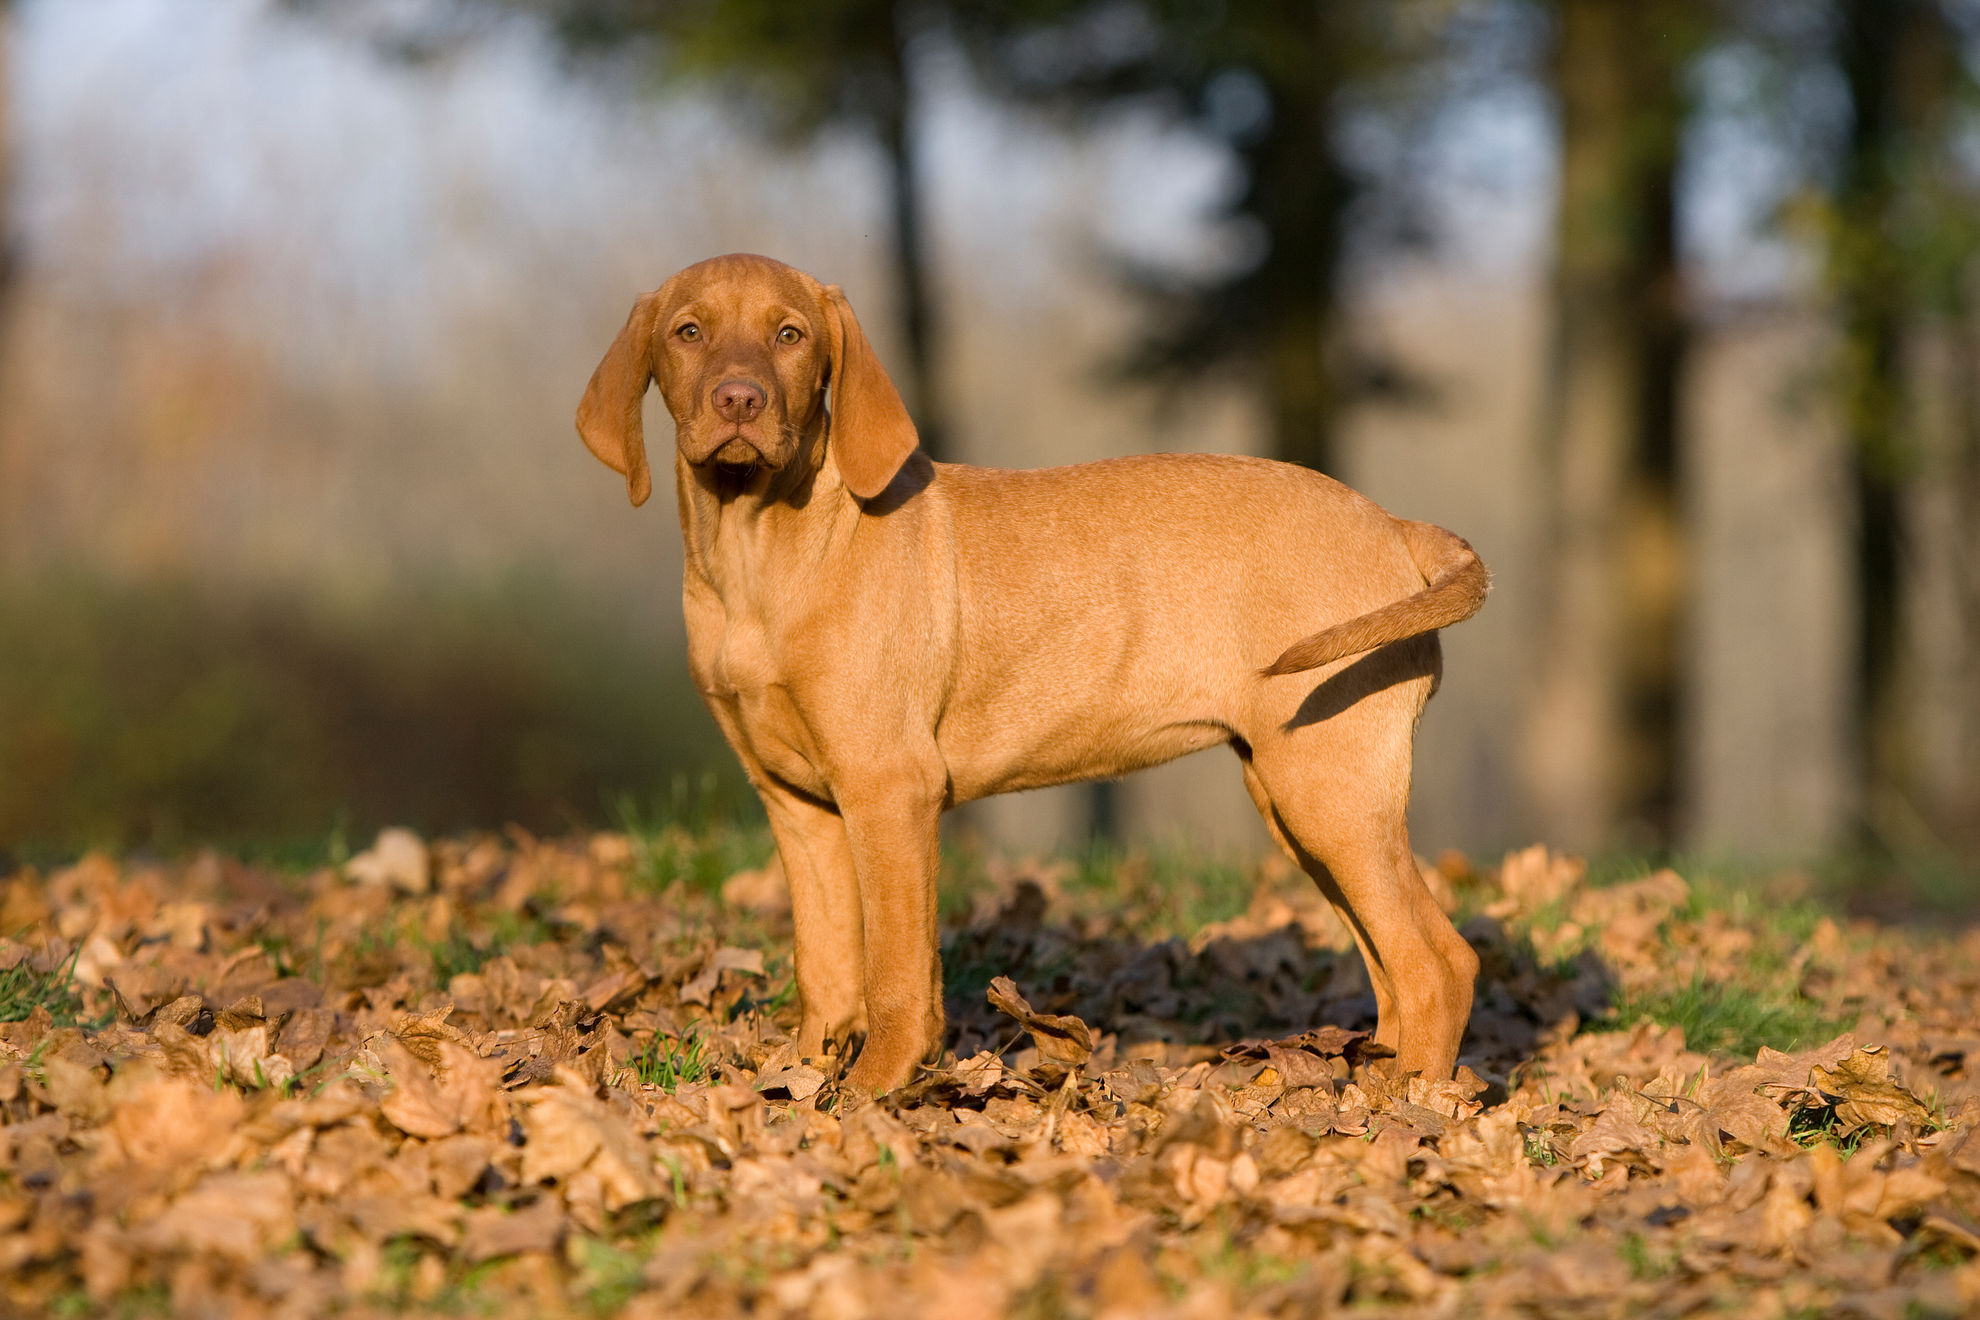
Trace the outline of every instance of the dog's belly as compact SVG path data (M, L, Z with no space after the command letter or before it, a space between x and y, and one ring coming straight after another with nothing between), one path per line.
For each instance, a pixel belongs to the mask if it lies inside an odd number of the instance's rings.
M1037 584L1020 606L1000 601L976 627L936 733L957 801L1075 781L1116 777L1229 741L1250 671L1229 620L1238 607L1203 590L1190 611L1152 612L1145 603L1154 593L1126 573L1119 580L1070 588L1057 583Z
M1038 723L997 721L994 728L949 725L938 740L948 767L954 801L958 803L1002 793L1119 776L1227 742L1231 734L1220 722L1121 710L1094 710Z

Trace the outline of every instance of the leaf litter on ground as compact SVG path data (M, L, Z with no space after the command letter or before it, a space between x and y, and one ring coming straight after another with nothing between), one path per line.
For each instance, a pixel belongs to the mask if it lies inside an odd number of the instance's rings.
M840 1060L797 1056L788 910L775 861L720 883L662 873L655 847L620 834L543 841L521 833L435 841L393 830L345 867L289 876L207 854L176 864L95 855L47 876L23 869L0 886L0 1196L0 1313L279 1317L349 1314L812 1316L1310 1316L1350 1310L1422 1315L1975 1314L1980 1299L1980 932L1922 933L1822 917L1803 927L1771 920L1776 904L1716 904L1674 870L1593 885L1580 862L1535 848L1481 870L1451 855L1424 874L1482 956L1477 1008L1455 1080L1407 1076L1372 1038L1374 1001L1351 939L1301 876L1276 860L1259 866L1244 910L1196 929L1172 929L1178 869L1116 860L1111 887L1093 864L984 862L947 909L948 1052L897 1094L863 1102L835 1085Z

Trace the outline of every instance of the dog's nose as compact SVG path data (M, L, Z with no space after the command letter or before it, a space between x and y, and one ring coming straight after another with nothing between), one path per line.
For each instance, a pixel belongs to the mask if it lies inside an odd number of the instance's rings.
M751 421L765 406L765 394L761 388L750 382L738 379L729 379L718 385L713 394L713 403L716 410L725 419L740 423Z

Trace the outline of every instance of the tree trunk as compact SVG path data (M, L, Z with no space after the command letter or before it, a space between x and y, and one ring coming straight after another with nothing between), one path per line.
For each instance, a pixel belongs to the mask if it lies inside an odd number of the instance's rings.
M1271 124L1244 157L1259 218L1271 239L1271 248L1253 280L1264 328L1262 362L1268 399L1269 454L1330 473L1337 460L1334 445L1338 394L1329 359L1335 325L1343 214L1351 190L1335 158L1331 136L1332 102L1337 90L1339 45L1353 34L1329 29L1330 6L1295 1L1284 6L1281 24L1287 39L1307 47L1306 58L1294 64L1299 76L1270 84ZM1354 22L1351 13L1338 22Z
M1971 300L1975 271L1963 272L1968 291L1953 337L1953 405L1945 486L1954 514L1945 520L1941 546L1950 566L1953 651L1946 658L1948 671L1956 676L1948 686L1954 716L1939 745L1945 749L1932 780L1942 787L1929 806L1941 835L1970 858L1980 854L1980 764L1971 751L1980 744L1980 538L1973 537L1969 521L1980 506L1980 309Z
M896 382L916 423L923 449L936 460L953 458L937 364L939 331L933 309L931 268L922 198L923 181L915 141L918 123L915 111L913 77L906 47L913 34L898 5L884 6L889 21L884 43L891 65L895 95L879 117L879 136L888 161L893 234L892 257L906 357L906 372Z
M1640 843L1668 838L1676 763L1677 629L1684 573L1677 490L1676 382L1684 344L1671 216L1673 175L1682 109L1676 79L1690 15L1682 0L1636 5L1607 0L1560 0L1555 75L1561 125L1561 168L1552 350L1540 442L1549 507L1543 561L1551 572L1526 717L1524 767L1533 824L1554 845L1587 850L1615 842L1619 825L1633 824Z
M21 239L17 226L13 186L16 180L16 144L11 81L17 20L10 0L0 0L0 409L12 401L14 310L20 289ZM9 450L10 420L0 413L0 562L18 562L24 544L19 540L28 521L22 509L12 507L32 485L17 468L27 459L19 449Z
M1837 194L1837 229L1829 263L1844 333L1844 368L1856 528L1858 603L1856 708L1863 822L1866 843L1915 842L1919 801L1915 739L1907 737L1905 641L1917 621L1906 617L1907 493L1919 456L1910 436L1911 407L1919 402L1908 387L1907 342L1917 336L1921 312L1910 293L1902 228L1912 216L1903 176L1932 150L1931 119L1943 113L1956 38L1934 0L1843 0L1837 52L1851 99L1852 123Z

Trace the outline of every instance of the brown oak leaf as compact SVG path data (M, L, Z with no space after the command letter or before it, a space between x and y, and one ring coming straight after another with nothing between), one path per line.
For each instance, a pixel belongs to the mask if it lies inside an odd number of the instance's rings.
M1031 1035L1041 1056L1072 1066L1082 1065L1092 1056L1094 1045L1093 1033L1087 1024L1076 1016L1039 1013L1030 1006L1009 977L999 976L992 981L987 994L988 1002L995 1008L1018 1021Z

